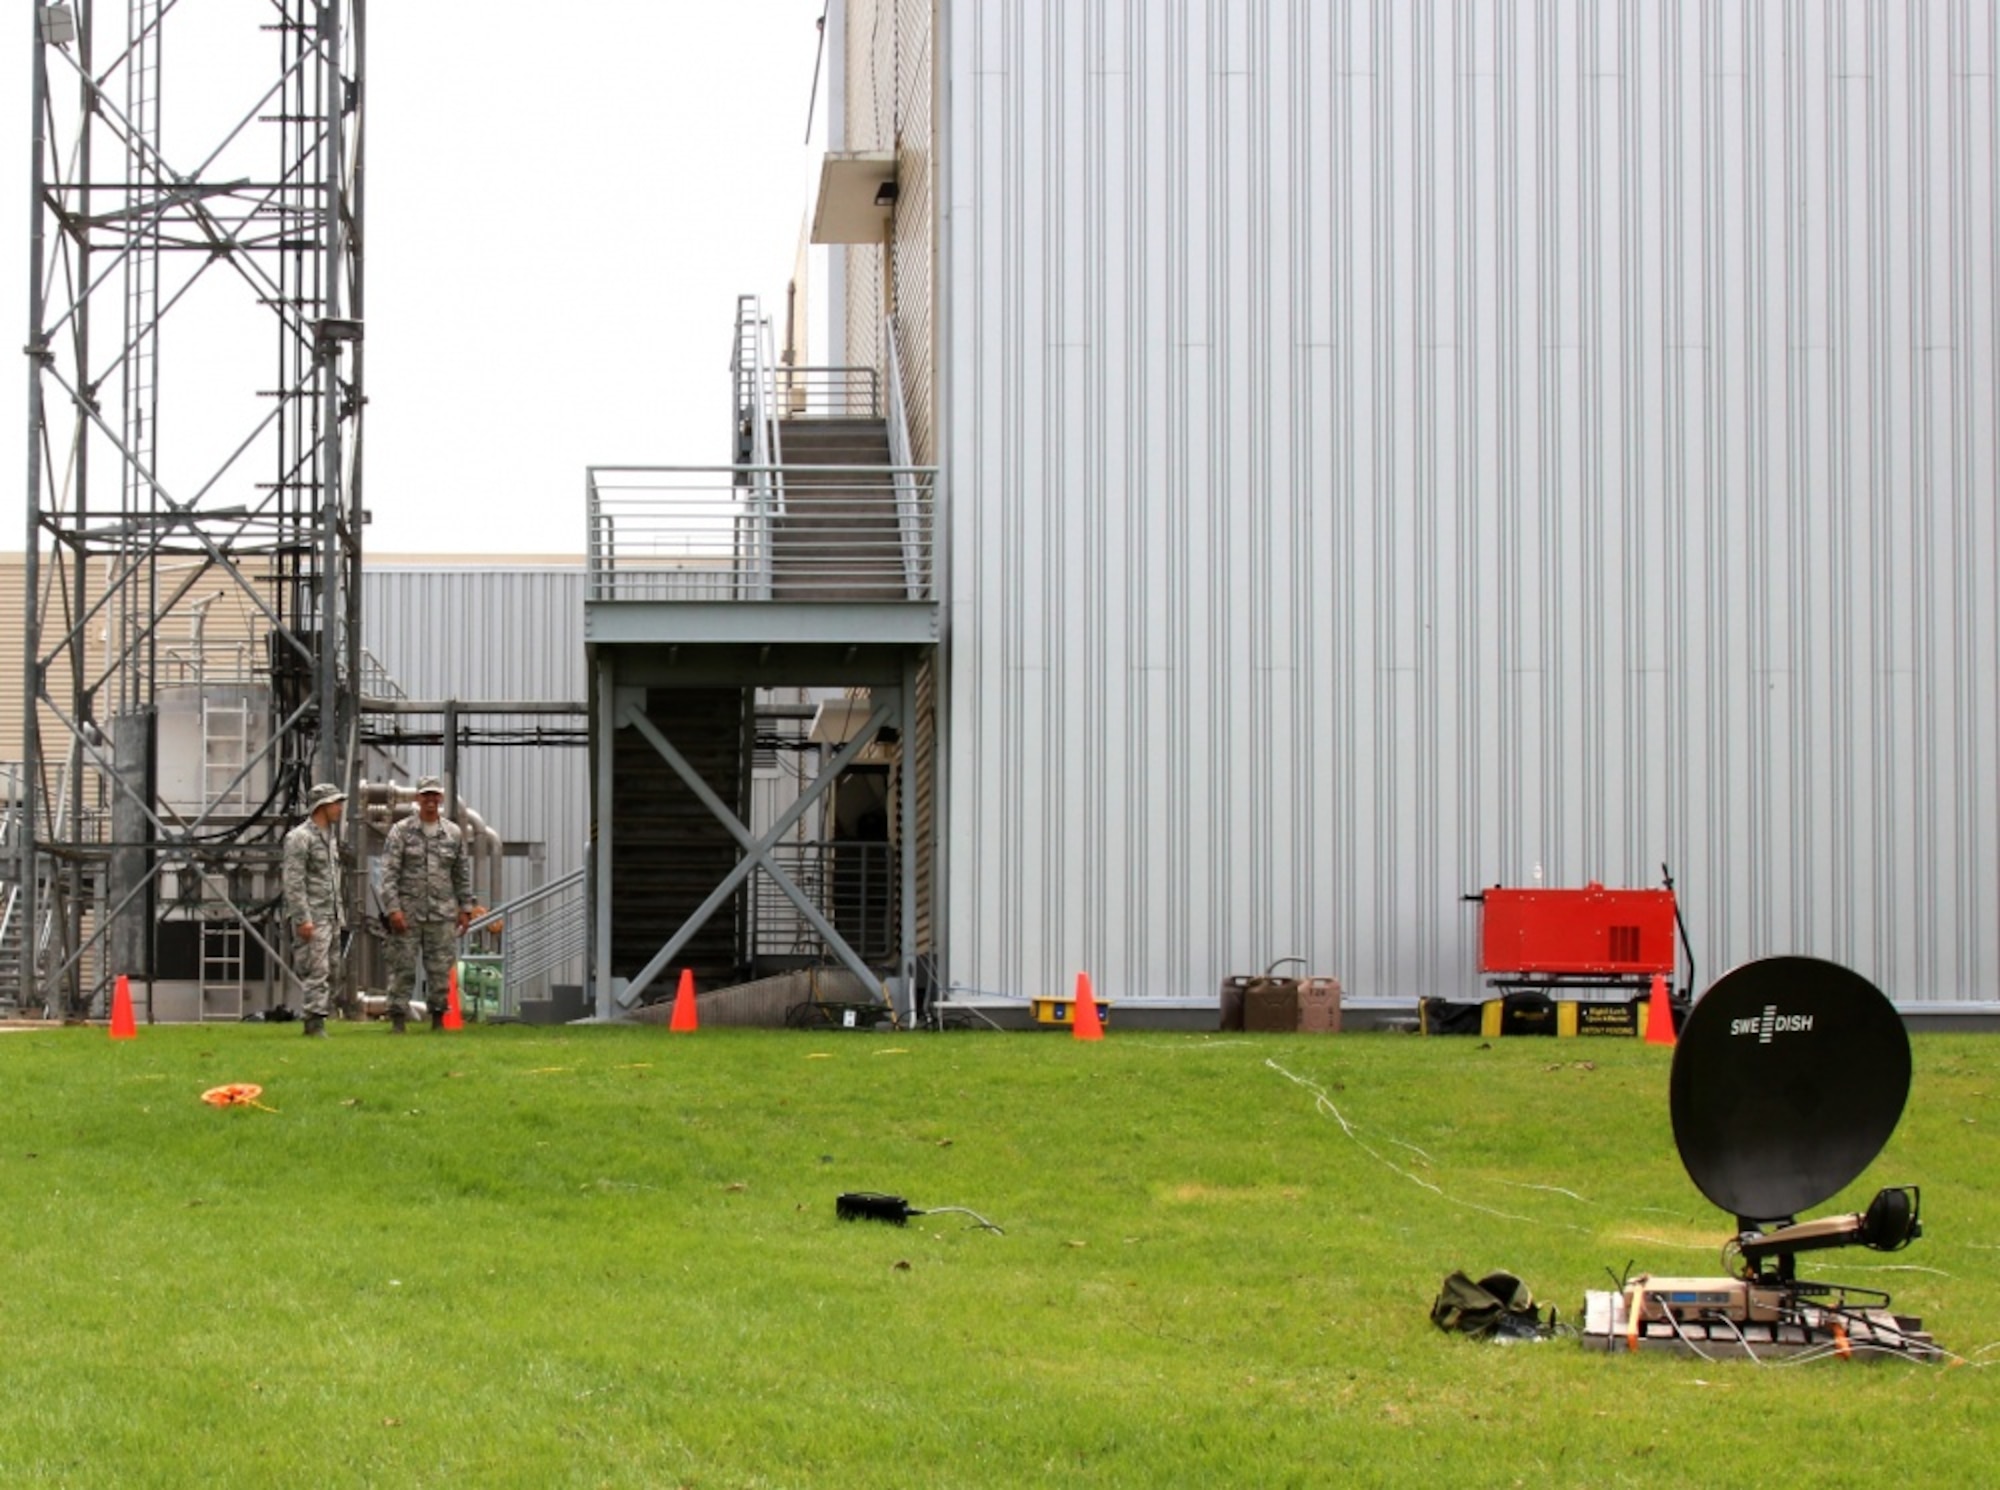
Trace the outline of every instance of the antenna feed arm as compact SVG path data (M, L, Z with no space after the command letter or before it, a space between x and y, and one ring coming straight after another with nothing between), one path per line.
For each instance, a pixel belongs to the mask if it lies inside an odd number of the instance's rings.
M1875 1251L1899 1251L1921 1235L1919 1187L1888 1187L1878 1192L1867 1211L1777 1227L1769 1232L1747 1229L1738 1236L1737 1245L1743 1260L1752 1263L1808 1251L1862 1244Z

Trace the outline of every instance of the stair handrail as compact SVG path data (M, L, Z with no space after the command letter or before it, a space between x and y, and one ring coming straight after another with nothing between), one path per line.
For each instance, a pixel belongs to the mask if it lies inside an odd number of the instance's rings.
M882 323L883 360L887 375L885 420L895 493L895 502L907 597L912 601L924 600L924 565L919 551L923 533L917 488L912 472L913 462L893 317L885 317Z
M516 926L501 933L500 961L503 1010L510 1014L518 1011L514 990L582 955L588 946L584 895L585 869L580 867L477 915L468 925L467 936L512 918ZM545 916L529 919L530 912L566 896L573 896L573 904L556 906Z
M781 462L781 439L777 426L776 369L771 350L771 326L756 295L739 295L732 370L738 419L748 419L750 437L748 482L752 492L752 520L750 536L754 598L769 599L771 591L772 557L771 528L783 508L783 485L774 468Z
M30 925L24 917L21 929L21 1000L25 1007L31 981L35 997L50 1016L61 1015L60 995L53 981L83 955L64 959L56 970L46 967L56 952L58 935L66 922L59 878L53 871L53 860L31 852L32 844L18 842L15 855L18 872L17 894L33 875L35 923ZM71 761L65 760L57 773L55 801L44 821L61 822L68 814L73 775ZM37 790L36 784L23 767L21 807L25 814L27 803L26 793Z
M18 858L23 796L25 785L25 765L8 762L0 765L0 790L5 792L4 811L0 811L0 861Z
M12 763L0 767L0 781L4 781L5 800L4 811L0 811L0 874L4 874L4 904L0 904L0 949L5 949L17 930L18 909L22 890L21 793L25 784L25 768ZM17 986L10 992L0 988L0 996L18 1004L21 989ZM14 976L18 983L21 974L20 960L17 956Z

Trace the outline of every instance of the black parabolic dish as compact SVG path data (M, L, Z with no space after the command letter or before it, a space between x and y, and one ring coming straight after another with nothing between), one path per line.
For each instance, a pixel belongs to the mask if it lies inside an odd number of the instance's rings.
M1781 956L1745 963L1724 975L1694 1004L1678 1037L1669 1081L1673 1135L1685 1168L1698 1189L1713 1203L1745 1221L1772 1222L1793 1218L1841 1190L1867 1169L1894 1131L1909 1091L1911 1050L1901 1019L1887 998L1867 979L1837 964L1809 957Z

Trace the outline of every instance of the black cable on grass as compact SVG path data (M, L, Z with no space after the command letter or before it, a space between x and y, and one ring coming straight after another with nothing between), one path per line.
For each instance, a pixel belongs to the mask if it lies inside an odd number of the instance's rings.
M954 1206L913 1209L903 1197L873 1192L846 1192L836 1198L836 1216L843 1220L868 1219L904 1225L909 1217L956 1213L971 1216L976 1226L1004 1236L1004 1230L968 1208Z

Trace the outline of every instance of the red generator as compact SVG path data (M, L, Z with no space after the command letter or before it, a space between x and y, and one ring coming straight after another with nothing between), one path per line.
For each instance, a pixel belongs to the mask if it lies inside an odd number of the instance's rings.
M1671 992L1676 970L1676 933L1686 945L1670 877L1663 889L1609 889L1594 881L1579 889L1527 889L1496 886L1466 898L1482 903L1478 969L1489 983L1508 992L1539 992L1552 995L1598 989L1627 993L1646 993L1654 976L1666 977ZM1678 991L1677 1003L1691 994L1692 960L1690 951L1687 988Z

